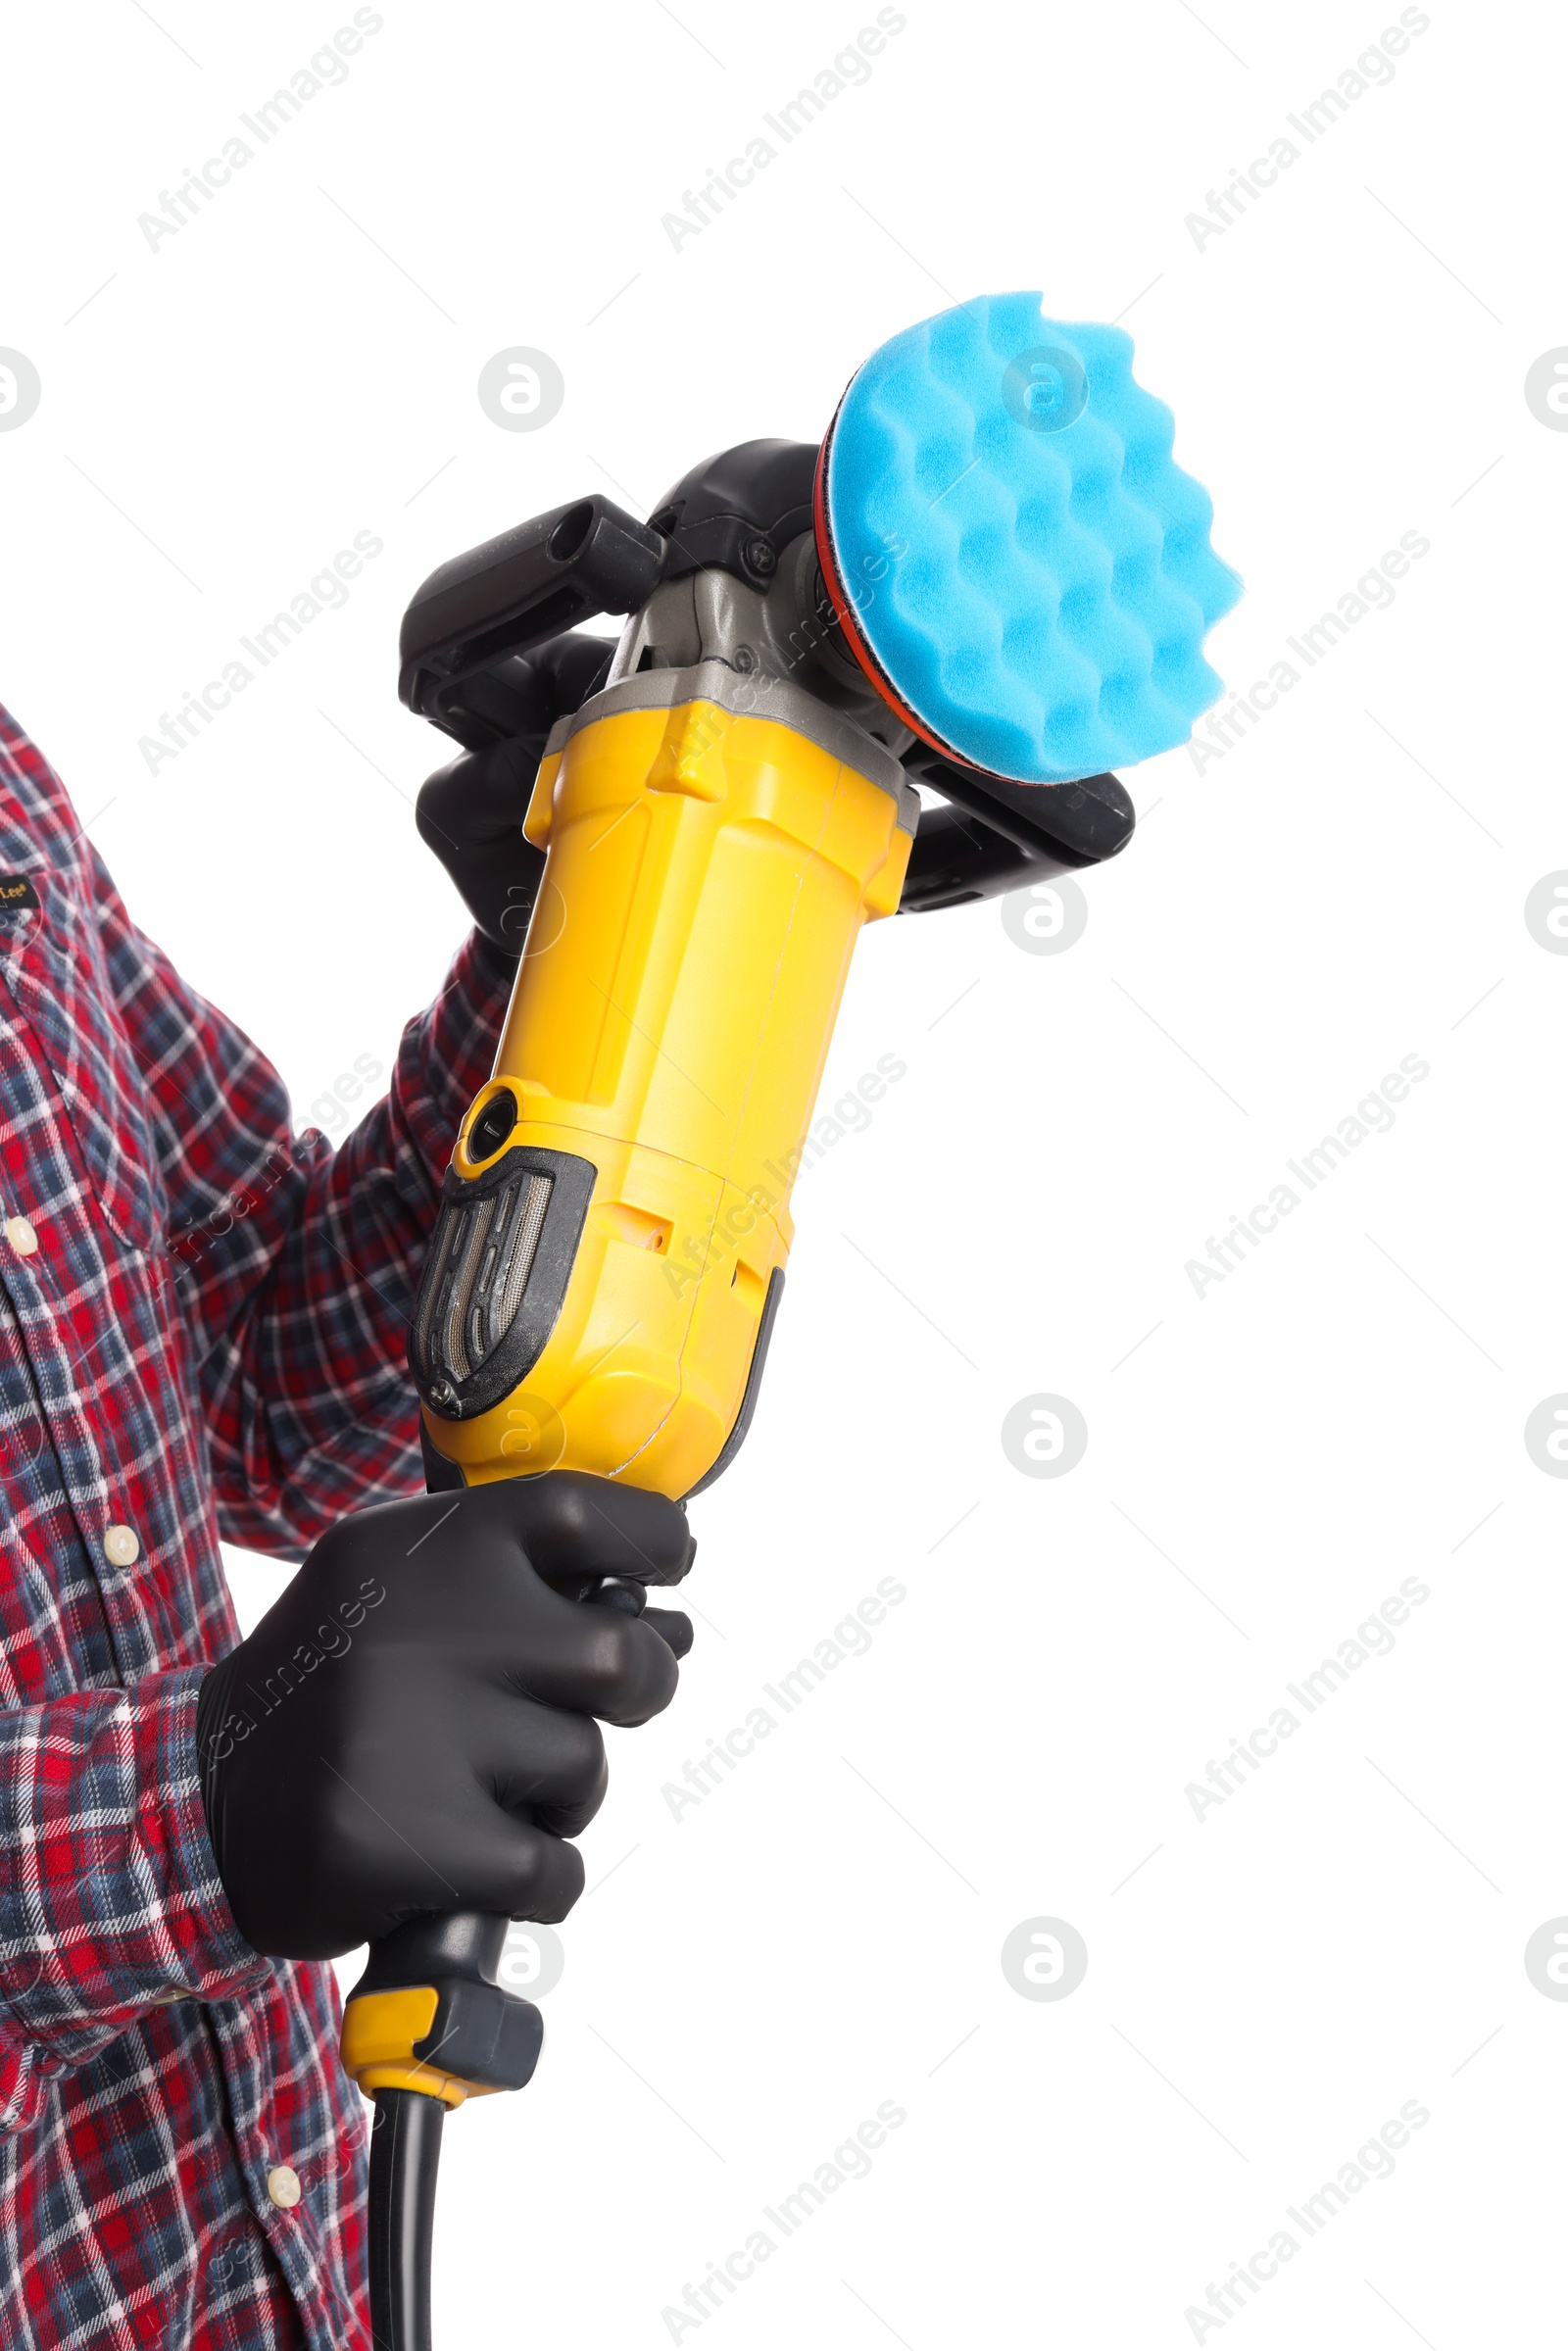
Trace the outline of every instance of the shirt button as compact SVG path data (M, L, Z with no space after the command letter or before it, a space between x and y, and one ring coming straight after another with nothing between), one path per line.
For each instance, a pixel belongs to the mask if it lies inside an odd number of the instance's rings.
M123 1525L113 1525L107 1529L103 1538L103 1550L110 1563L120 1567L127 1567L136 1561L140 1552L140 1542L133 1530Z
M293 2168L285 2164L273 2167L268 2174L267 2182L268 2194L273 2205L282 2210L291 2210L300 2202L302 2194L301 2180Z
M4 1239L19 1256L26 1257L35 1253L38 1248L37 1234L30 1220L24 1216L14 1216L6 1220L3 1227Z

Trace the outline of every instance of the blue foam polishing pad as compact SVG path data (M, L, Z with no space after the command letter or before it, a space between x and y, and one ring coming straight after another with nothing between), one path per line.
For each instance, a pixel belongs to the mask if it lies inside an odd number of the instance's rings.
M926 739L971 764L1021 782L1070 782L1179 746L1224 689L1203 656L1204 634L1238 601L1242 581L1210 547L1211 500L1172 459L1173 414L1132 378L1132 339L1114 326L1065 323L1046 318L1038 292L983 297L910 327L882 346L853 377L829 434L818 478L817 534L825 574L855 651L887 697Z

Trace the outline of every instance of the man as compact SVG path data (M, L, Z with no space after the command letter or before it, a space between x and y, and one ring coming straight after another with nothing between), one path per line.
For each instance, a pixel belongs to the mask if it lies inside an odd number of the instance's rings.
M568 1844L604 1793L603 1746L591 1716L638 1722L669 1699L685 1620L573 1603L591 1568L680 1574L692 1548L677 1505L576 1479L413 1499L423 1486L404 1337L451 1137L491 1059L514 966L497 919L467 940L436 1004L405 1031L388 1095L334 1154L318 1133L293 1139L283 1085L253 1045L190 990L132 923L46 760L0 710L0 2337L7 2346L364 2351L364 2107L338 2066L334 1955L419 1911L466 1907L559 1919L581 1889L581 1864ZM315 1551L278 1606L238 1650L218 1538L298 1560L348 1513L360 1513ZM478 857L507 904L506 851L525 779L502 760L482 813L496 837Z

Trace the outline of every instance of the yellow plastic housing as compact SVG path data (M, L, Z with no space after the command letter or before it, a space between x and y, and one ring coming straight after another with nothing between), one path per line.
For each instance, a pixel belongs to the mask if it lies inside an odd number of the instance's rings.
M518 1144L576 1154L599 1171L563 1308L540 1357L512 1397L466 1422L424 1412L431 1442L472 1484L558 1467L579 1468L678 1497L712 1468L740 1412L770 1280L790 1249L789 1198L856 942L864 922L897 910L911 841L891 757L866 740L863 774L840 756L844 735L692 698L672 708L613 708L578 726L541 764L524 830L548 857L494 1072L466 1117L453 1159L462 1176L477 1176ZM488 1158L469 1160L466 1140L485 1103L506 1089L517 1098L518 1123Z
M340 2051L344 2068L368 2098L378 2088L414 2089L455 2108L471 2096L494 2094L489 2085L468 2082L416 2057L415 2046L431 2033L440 1996L435 1986L418 1986L353 1995L344 2007Z

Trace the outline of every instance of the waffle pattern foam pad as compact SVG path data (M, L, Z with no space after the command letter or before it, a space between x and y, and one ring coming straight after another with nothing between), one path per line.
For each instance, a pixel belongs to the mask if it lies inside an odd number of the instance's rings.
M1201 651L1206 630L1238 601L1242 582L1210 547L1211 500L1172 460L1173 415L1132 379L1132 339L1115 327L1046 319L1039 293L984 297L910 327L881 347L857 372L840 406L829 450L823 499L835 564L870 651L906 706L935 737L972 763L1022 782L1063 782L1127 764L1181 744L1223 687Z

